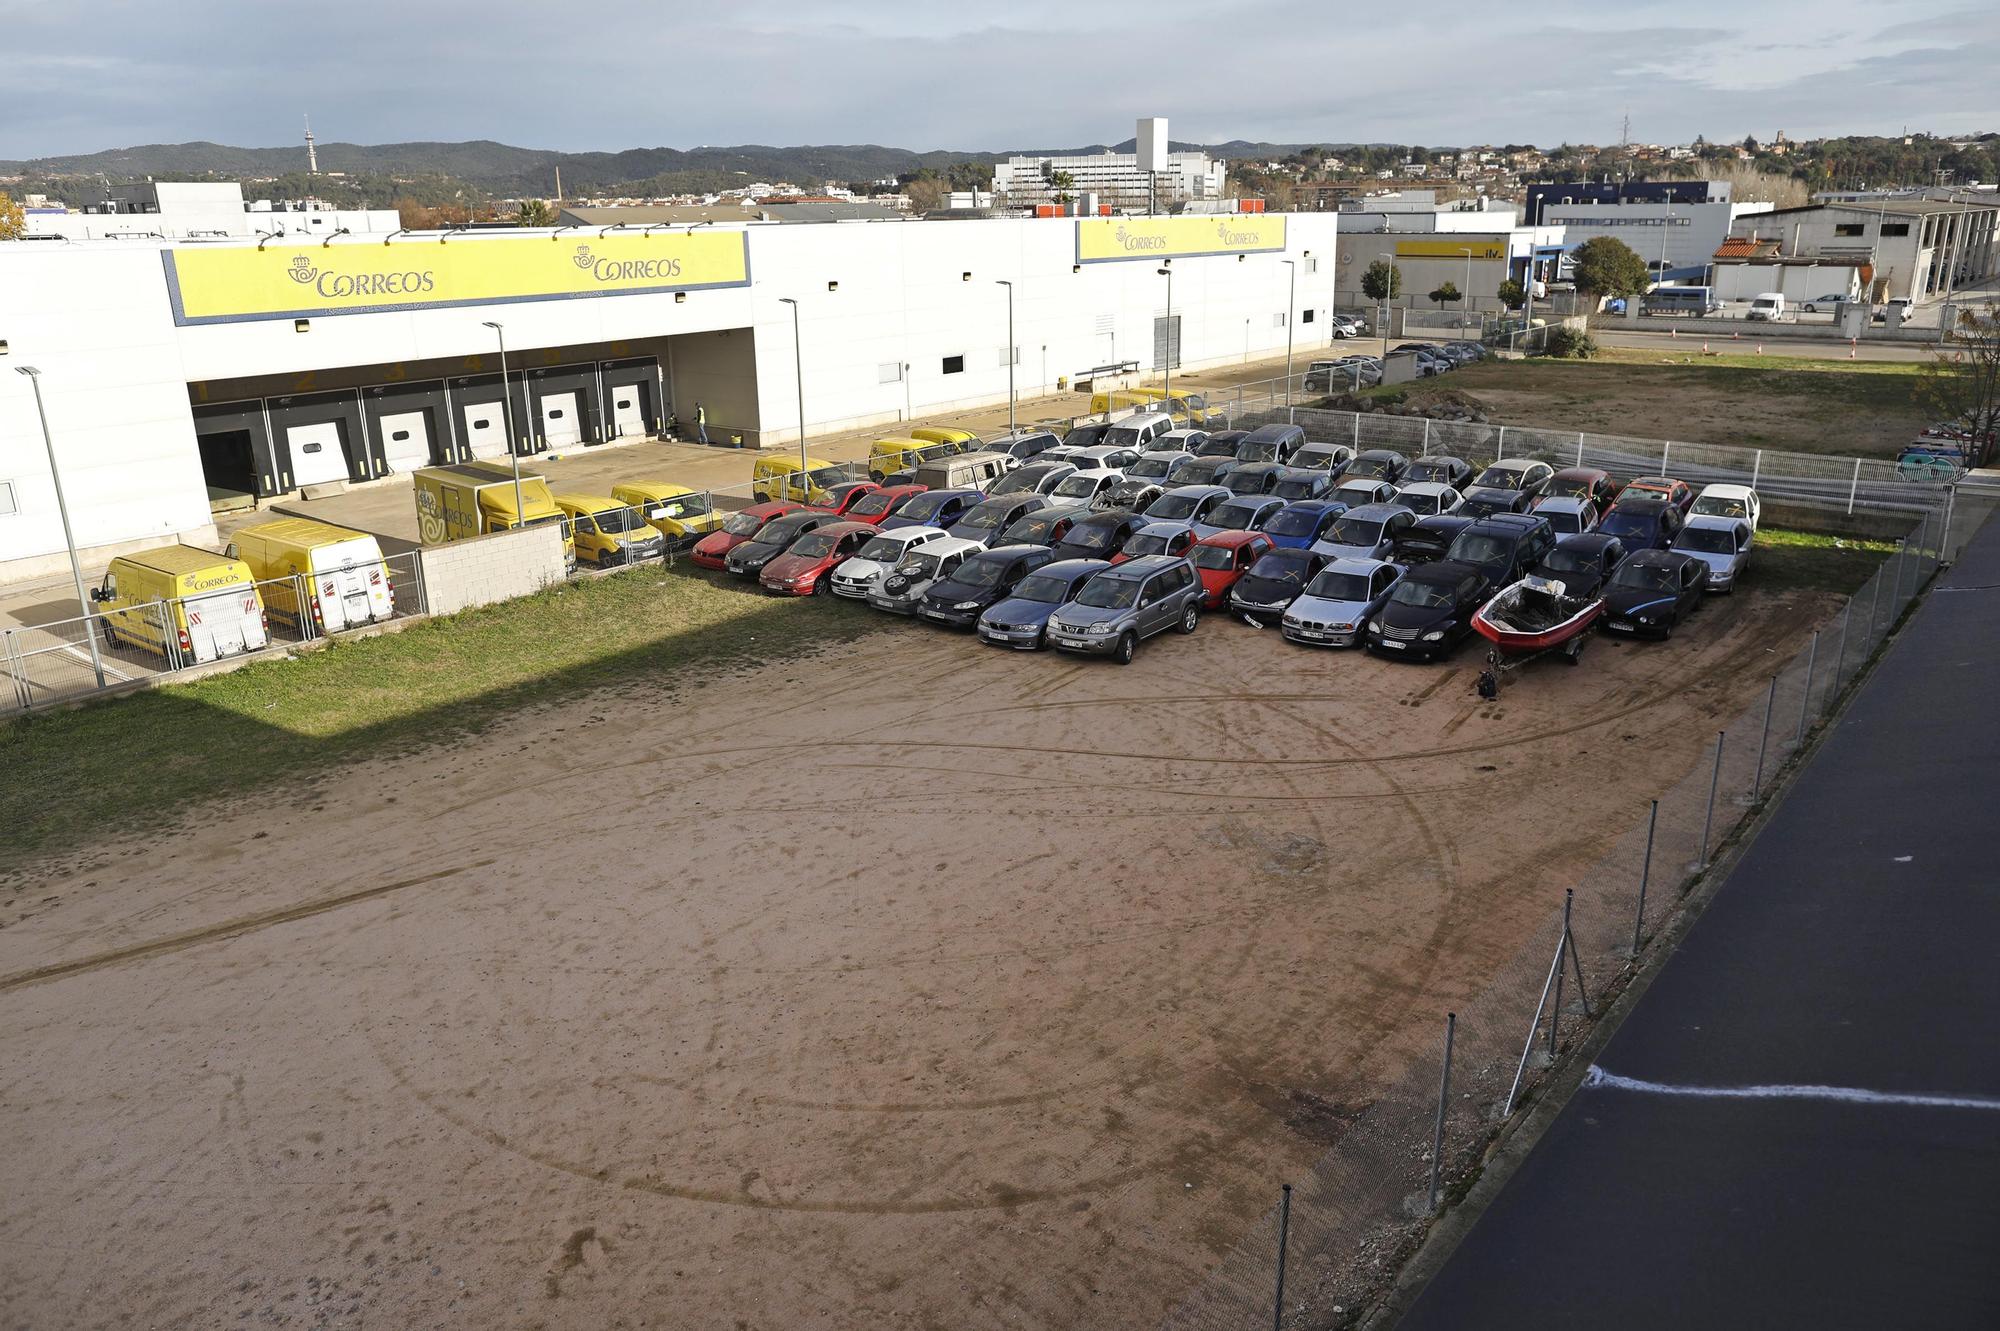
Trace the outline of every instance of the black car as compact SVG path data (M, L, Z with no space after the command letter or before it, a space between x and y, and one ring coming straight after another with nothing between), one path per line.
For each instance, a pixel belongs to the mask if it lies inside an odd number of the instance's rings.
M1604 628L1616 635L1670 637L1683 618L1702 605L1707 577L1707 565L1695 556L1674 551L1641 550L1622 560L1606 584Z
M1262 555L1231 588L1229 607L1232 614L1268 626L1278 626L1286 609L1303 591L1306 584L1330 561L1328 557L1307 549L1281 548Z
M1489 597L1493 585L1484 572L1474 565L1448 560L1412 568L1395 584L1381 610L1366 623L1363 640L1368 651L1385 656L1433 661L1448 656L1472 631L1472 616Z
M1032 544L1051 547L1065 538L1074 523L1090 515L1089 506L1081 504L1052 504L1025 514L1004 530L992 545Z
M1478 474L1473 483L1474 487L1522 491L1528 495L1530 502L1545 496L1554 477L1554 470L1550 465L1530 459L1499 459Z
M1258 495L1271 493L1288 468L1282 464L1274 462L1239 462L1227 472L1225 479L1217 481L1237 495Z
M1286 463L1306 441L1303 428L1294 424L1267 424L1256 428L1243 436L1235 455L1241 461L1261 463Z
M1476 486L1462 493L1463 502L1458 512L1468 517L1476 519L1501 514L1524 513L1536 498L1525 491Z
M1452 543L1461 531L1473 524L1473 519L1453 514L1423 517L1395 537L1391 558L1393 562L1410 565L1434 562L1445 558Z
M1536 576L1562 583L1568 595L1590 597L1598 594L1625 555L1623 546L1616 537L1592 532L1562 537L1531 571Z
M1104 437L1111 428L1111 423L1101 422L1073 426L1063 437L1063 446L1071 448L1093 447L1105 443Z
M967 557L950 576L927 589L916 610L919 618L957 628L973 628L984 611L1009 595L1025 575L1055 559L1052 550L1039 545L1011 545L985 550Z
M1238 448L1249 432L1242 430L1225 430L1209 434L1195 449L1197 458L1222 458L1233 459L1237 456Z
M1662 550L1669 548L1682 528L1682 519L1665 498L1641 493L1631 493L1622 497L1599 522L1598 530L1609 535L1617 536L1629 550L1655 549Z
M1447 554L1448 560L1470 564L1481 569L1495 587L1503 587L1517 580L1529 569L1535 566L1555 544L1554 532L1545 519L1526 515L1502 514L1476 520L1457 535Z
M1124 544L1150 520L1126 510L1112 510L1093 514L1077 520L1053 547L1057 560L1092 559L1107 560L1122 550Z
M1345 480L1356 478L1387 481L1392 484L1403 484L1410 465L1409 459L1398 451L1385 449L1371 449L1359 453L1351 462L1345 472Z
M1001 535L1022 517L1050 506L1051 501L1045 495L1016 492L985 499L974 505L951 528L951 536L991 546L998 542Z
M1445 455L1416 459L1409 463L1401 484L1430 482L1448 485L1462 492L1470 486L1474 473L1471 464L1456 456Z
M1165 492L1166 487L1159 482L1138 478L1128 478L1117 483L1099 496L1096 505L1100 510L1120 510L1130 512L1141 512Z
M768 563L786 550L798 537L823 525L844 520L838 515L821 512L796 512L771 520L758 530L754 539L735 546L725 556L725 568L729 573L753 578L759 575Z
M1224 484L1223 480L1238 464L1233 456L1214 456L1198 455L1194 461L1187 464L1175 478L1175 486Z

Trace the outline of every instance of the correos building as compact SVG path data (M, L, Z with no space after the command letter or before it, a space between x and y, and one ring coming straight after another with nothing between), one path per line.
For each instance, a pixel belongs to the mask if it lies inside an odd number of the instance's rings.
M1303 350L1327 323L1335 233L1333 215L1227 215L489 231L210 242L24 242L0 246L0 368L36 368L79 547L100 553L209 531L211 496L250 494L263 501L323 482L374 482L436 462L577 448L659 429L704 407L711 441L757 447L798 440L797 374L802 375L808 433L896 422L928 412L1006 400L1010 358L1023 397L1108 365L1199 367L1283 351L1292 318ZM25 576L62 560L63 538L28 378L0 371L0 576Z

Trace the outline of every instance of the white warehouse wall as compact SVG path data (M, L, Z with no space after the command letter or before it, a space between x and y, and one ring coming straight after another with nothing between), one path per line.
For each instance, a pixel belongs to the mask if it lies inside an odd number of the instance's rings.
M1157 259L1088 264L1075 273L1075 219L1050 218L787 226L753 229L754 311L764 444L797 439L792 310L781 298L798 298L808 434L873 425L1005 400L1008 392L1006 279L1014 284L1016 391L1024 398L1055 391L1055 381L1107 364L1137 360L1142 375L1153 377L1153 318L1167 313L1167 284ZM1176 259L1171 263L1173 312L1180 316L1182 370L1283 353L1286 345L1287 256L1299 261L1295 351L1301 358L1325 348L1333 299L1334 214L1287 216L1287 253ZM884 378L888 366L908 363L909 381ZM963 373L945 374L942 361L963 354ZM1304 250L1325 261L1309 272Z
M79 546L156 544L213 533L194 439L193 422L157 249L16 243L0 268L0 336L9 346L0 360L0 481L12 482L18 512L0 516L0 564L54 554L56 566L66 567L61 521L29 378L10 371L28 365L38 370L74 534Z

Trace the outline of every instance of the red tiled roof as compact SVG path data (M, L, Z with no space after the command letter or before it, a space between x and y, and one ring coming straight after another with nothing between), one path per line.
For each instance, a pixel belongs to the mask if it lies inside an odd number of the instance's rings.
M1772 239L1761 239L1749 237L1731 237L1726 239L1716 251L1713 257L1717 259L1746 259L1775 256L1779 247L1779 241Z

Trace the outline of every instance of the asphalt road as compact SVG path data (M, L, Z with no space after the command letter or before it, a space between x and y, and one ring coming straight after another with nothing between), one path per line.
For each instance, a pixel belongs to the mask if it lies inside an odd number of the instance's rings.
M2000 524L1989 524L1930 597L1543 1138L1400 1322L1401 1331L1515 1328L1857 1327L1994 1328L2000 1320L2000 898L1988 801L2000 766L2000 714L1991 693L2000 665Z

